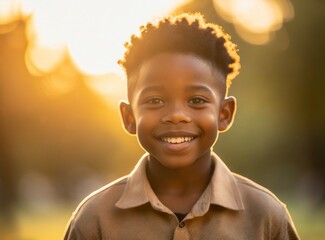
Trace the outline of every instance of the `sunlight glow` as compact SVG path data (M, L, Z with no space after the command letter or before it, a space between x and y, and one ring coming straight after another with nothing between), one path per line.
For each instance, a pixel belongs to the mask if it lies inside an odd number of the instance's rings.
M35 75L35 76L44 74L49 72L59 64L63 60L65 49L63 45L51 46L52 47L46 46L36 45L30 44L27 48L25 55L25 61L27 68L31 74Z
M125 50L124 42L129 41L131 34L139 34L139 27L147 22L166 15L178 6L191 0L144 0L140 1L130 0L68 0L0 0L0 24L6 24L16 19L27 18L26 34L28 42L25 58L26 65L30 73L37 76L53 72L62 62L69 53L75 67L86 76L84 80L89 87L109 100L117 101L121 98L125 98L126 83L123 79L124 74L116 62L122 58ZM61 79L51 79L45 83L50 92L65 92L73 86L72 82L63 83ZM7 29L2 27L2 31L9 31L14 26L8 25Z
M13 19L17 18L20 12L20 1L16 0L0 0L0 23L4 24L8 23Z
M6 24L12 22L16 19L27 19L26 32L28 44L25 56L26 66L31 74L38 76L55 71L69 53L75 67L85 75L85 81L88 86L103 96L108 96L115 101L119 98L125 98L125 82L123 78L124 74L116 62L122 58L125 50L124 42L129 41L131 34L139 34L139 27L147 22L166 15L178 6L191 0L143 0L139 1L131 0L68 0L0 0L0 24ZM50 78L45 85L50 89L52 85L54 92L66 92L73 84L66 80L67 84L62 83L62 80ZM1 30L6 32L13 28L12 24Z
M289 0L215 0L213 1L216 11L227 21L233 23L238 34L245 40L253 44L264 44L269 42L272 37L273 32L280 29L284 21L292 19L294 15L293 6Z
M122 57L124 50L123 43L129 40L130 35L137 32L140 25L145 23L149 20L165 15L178 5L186 1L182 0L168 0L153 1L145 0L141 1L127 0L114 1L94 0L90 1L84 0L49 0L45 1L37 0L21 0L24 13L33 13L32 22L33 27L30 28L29 36L33 36L37 44L34 47L35 51L39 53L38 46L53 48L53 46L59 47L65 45L77 67L83 72L89 74L102 74L110 72L121 72L120 68L116 63L118 59ZM49 71L49 66L44 69L36 60L35 65L43 71ZM55 60L52 65L55 66ZM56 56L55 59L60 60Z
M106 99L109 99L108 103L112 105L112 107L118 107L118 103L122 100L126 100L127 98L127 83L126 79L121 77L119 74L111 73L110 74L100 75L95 75L89 76L89 78L87 82L86 83L90 88L98 93Z
M130 0L68 0L0 0L0 24L6 24L15 19L28 16L28 21L26 33L29 44L25 56L26 66L33 75L40 75L54 71L68 53L71 57L74 66L84 74L86 83L94 90L104 96L111 96L115 99L125 96L125 83L121 67L116 62L122 57L125 50L123 44L130 39L131 34L139 34L139 26L144 24L148 21L164 16L178 6L192 0L144 0L140 1ZM213 0L214 6L218 14L226 20L234 24L236 30L240 37L251 44L267 44L274 36L274 32L280 29L285 21L292 19L295 14L290 0ZM9 31L13 26L9 25L1 31ZM60 87L55 89L61 89L63 85L59 83Z

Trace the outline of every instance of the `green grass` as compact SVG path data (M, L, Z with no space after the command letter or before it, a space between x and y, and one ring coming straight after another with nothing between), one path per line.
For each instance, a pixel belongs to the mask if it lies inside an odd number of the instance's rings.
M70 207L68 206L57 206L54 208L37 210L25 209L18 210L16 228L14 231L15 234L11 234L7 230L7 236L2 234L1 240L58 240L62 239L65 228L68 221L75 206ZM317 209L309 209L305 206L292 204L288 203L289 209L299 234L302 240L325 240L325 206Z

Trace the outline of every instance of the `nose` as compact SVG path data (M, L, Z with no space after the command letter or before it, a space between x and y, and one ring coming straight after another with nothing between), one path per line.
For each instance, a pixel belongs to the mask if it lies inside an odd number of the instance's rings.
M161 120L162 120L163 123L171 123L175 124L182 123L186 123L191 122L191 118L189 113L185 106L184 105L180 103L176 103L172 104L170 103L168 107L167 106L166 111Z

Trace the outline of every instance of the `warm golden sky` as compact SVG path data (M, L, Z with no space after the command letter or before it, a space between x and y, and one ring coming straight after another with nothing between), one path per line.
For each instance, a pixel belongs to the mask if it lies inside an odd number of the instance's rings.
M116 63L124 51L123 43L128 40L130 35L137 32L139 27L150 20L166 15L176 7L191 0L122 0L116 1L102 0L5 0L0 0L0 13L3 17L11 14L19 8L25 14L33 13L32 23L29 30L29 36L34 40L34 44L29 49L28 53L33 61L43 70L48 70L60 59L62 50L67 47L77 67L83 72L91 74L101 74L111 72L119 72L120 70ZM284 21L293 18L293 9L289 0L214 0L214 5L219 14L228 21L233 23L240 36L245 40L254 44L262 44L268 42L270 32L280 29ZM42 55L46 55L48 60L44 61Z
M125 87L125 83L120 81L123 74L120 68L117 64L117 60L121 58L124 52L123 43L129 40L131 34L138 33L140 25L144 25L147 21L151 21L167 14L177 7L192 0L89 0L0 0L0 24L10 20L10 18L20 14L32 16L27 29L29 43L26 53L26 64L32 74L38 74L38 70L42 72L49 72L63 59L65 50L69 52L77 68L92 78L88 84L101 94L114 94ZM269 42L273 33L282 27L283 22L293 18L294 12L290 0L213 0L214 7L218 14L227 21L232 23L240 37L251 44L265 44ZM113 73L120 77L108 82L103 75ZM118 97L123 96L118 93Z
M145 0L141 1L129 0L110 1L108 0L55 0L22 0L22 4L24 12L34 12L33 27L35 31L30 34L36 34L36 39L38 47L50 47L55 49L59 53L59 48L66 45L75 63L79 69L86 73L95 74L101 74L109 72L116 72L120 69L115 62L121 57L124 51L123 43L128 40L131 34L137 32L140 25L144 24L149 20L163 16L185 1L183 0ZM53 61L58 60L53 56Z

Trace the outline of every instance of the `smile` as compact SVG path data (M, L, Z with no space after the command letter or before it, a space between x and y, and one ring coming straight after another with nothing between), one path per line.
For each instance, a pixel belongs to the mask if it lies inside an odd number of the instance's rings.
M178 144L186 142L189 142L193 140L195 138L193 137L164 137L160 139L164 142L165 142L173 144Z

